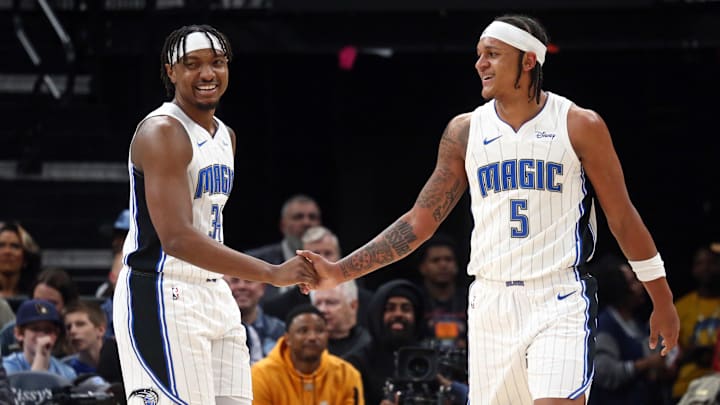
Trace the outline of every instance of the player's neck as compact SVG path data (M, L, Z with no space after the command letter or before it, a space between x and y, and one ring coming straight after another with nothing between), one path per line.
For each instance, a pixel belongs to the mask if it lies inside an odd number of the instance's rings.
M177 97L173 101L185 114L211 134L214 135L217 128L217 125L214 116L215 108L204 110L192 105Z
M525 89L521 89L506 97L497 97L495 100L495 107L499 117L517 132L523 124L537 115L541 111L545 104L548 96L546 92L541 92L540 103L537 103L535 97L528 99L527 92Z

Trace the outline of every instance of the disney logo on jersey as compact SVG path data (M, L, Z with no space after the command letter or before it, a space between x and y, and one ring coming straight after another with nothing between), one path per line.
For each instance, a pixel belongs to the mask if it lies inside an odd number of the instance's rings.
M544 131L536 131L535 133L535 137L538 139L549 140L553 140L556 136L556 134L550 133L548 133Z
M151 388L144 388L133 391L128 398L128 403L130 403L130 400L135 397L141 399L143 405L157 405L159 401L159 396L156 391Z
M197 183L196 190L194 194L195 199L201 198L205 193L212 195L221 193L229 196L232 186L234 177L234 173L233 169L225 165L219 164L213 164L199 170L197 177Z

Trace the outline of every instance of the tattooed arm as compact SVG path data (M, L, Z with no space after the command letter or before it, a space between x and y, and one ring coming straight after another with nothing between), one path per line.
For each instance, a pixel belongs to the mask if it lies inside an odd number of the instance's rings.
M301 251L300 254L312 262L323 280L318 288L331 288L341 282L359 277L401 259L409 254L431 237L456 204L468 186L464 163L470 124L470 112L456 116L450 121L441 138L436 166L432 174L422 189L413 207L368 243L336 263L330 263L309 251Z

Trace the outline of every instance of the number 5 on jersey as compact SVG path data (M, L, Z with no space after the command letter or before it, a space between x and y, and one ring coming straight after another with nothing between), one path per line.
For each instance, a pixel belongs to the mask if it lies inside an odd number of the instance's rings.
M518 221L518 226L511 226L511 237L516 238L523 238L527 237L529 233L528 228L528 216L520 212L522 210L527 212L527 200L513 199L510 202L511 217L511 221Z

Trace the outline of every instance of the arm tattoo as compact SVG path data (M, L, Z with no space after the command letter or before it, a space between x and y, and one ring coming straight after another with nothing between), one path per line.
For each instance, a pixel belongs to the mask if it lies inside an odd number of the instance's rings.
M458 197L460 186L460 181L456 179L455 183L453 185L450 190L445 192L445 198L441 205L436 207L433 213L433 218L438 222L440 222L448 215L450 208L454 206L454 204Z
M384 236L386 240L390 243L394 251L396 252L398 256L402 256L410 252L409 244L417 239L417 236L413 233L413 229L407 222L401 221L397 221L394 225L387 229Z
M406 222L400 220L392 225L382 233L380 238L370 242L344 260L340 262L340 268L344 277L347 279L354 278L364 274L371 269L384 266L395 261L395 259L403 256L411 251L409 244L417 239L412 227Z
M462 187L461 182L457 177L448 167L442 164L451 158L464 148L461 141L454 139L449 125L441 139L438 155L438 165L418 197L416 204L420 207L433 210L432 216L438 222L442 222L456 202L459 197L460 191Z

